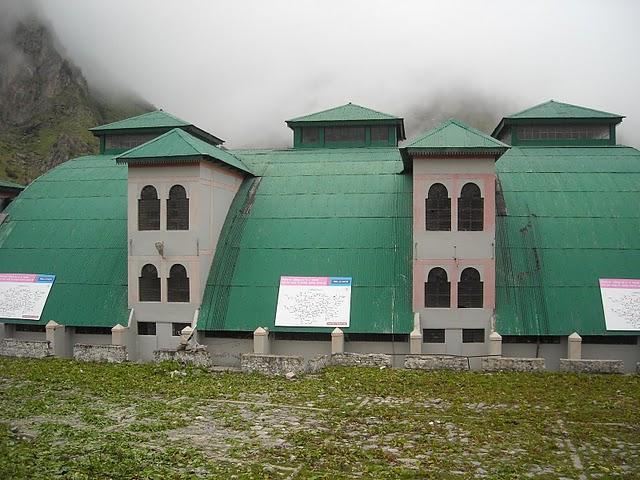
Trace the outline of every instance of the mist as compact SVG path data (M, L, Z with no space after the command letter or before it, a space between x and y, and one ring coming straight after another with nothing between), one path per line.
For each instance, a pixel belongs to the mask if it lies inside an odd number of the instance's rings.
M30 8L51 24L67 53L84 72L90 85L111 91L130 90L156 105L226 140L226 147L283 147L291 145L291 133L284 123L285 119L352 102L404 118L409 138L454 115L489 133L502 117L550 99L621 114L627 117L619 128L619 142L640 146L640 55L636 54L640 43L640 1L543 0L534 2L420 1L387 2L378 0L329 2L309 1L132 1L44 0L4 2L21 15Z

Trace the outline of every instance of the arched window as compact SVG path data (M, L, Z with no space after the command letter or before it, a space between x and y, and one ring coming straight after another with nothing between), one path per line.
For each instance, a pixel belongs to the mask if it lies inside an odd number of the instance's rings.
M161 301L161 286L156 267L151 264L147 264L142 267L141 274L139 278L139 301L144 302L148 301L151 302L157 302Z
M483 308L483 282L481 281L479 272L474 268L466 268L462 271L458 288L458 308Z
M187 196L185 188L180 185L175 185L171 187L167 201L167 230L189 230L189 200Z
M168 302L190 302L189 279L187 275L187 272L184 266L179 264L174 264L170 270L170 275L167 281L167 288Z
M147 185L142 189L140 198L138 201L138 230L160 230L160 201L158 197L156 189L152 185Z
M440 308L450 308L450 283L448 279L446 271L443 268L437 267L429 270L427 281L425 284L425 307Z
M448 196L448 192L444 184L436 183L429 188L428 195L426 201L426 230L431 231L451 231L451 200Z
M460 197L458 200L458 231L483 231L484 204L484 200L481 196L480 188L475 183L468 183L463 186Z

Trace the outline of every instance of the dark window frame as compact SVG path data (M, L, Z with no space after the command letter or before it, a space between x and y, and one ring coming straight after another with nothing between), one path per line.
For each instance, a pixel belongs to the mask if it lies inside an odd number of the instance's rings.
M81 335L112 335L111 327L106 327L84 326L75 326L74 329L74 334Z
M389 126L387 125L382 126L376 125L370 126L370 137L372 143L388 143L390 135L389 134Z
M161 280L158 274L158 270L156 266L152 264L146 264L142 267L138 282L139 289L138 294L139 302L161 302Z
M485 328L468 328L466 329L462 329L462 343L485 343Z
M423 329L423 343L438 344L444 344L445 342L446 334L445 329L436 329L430 328L432 329L426 328L428 329Z
M189 197L184 186L178 184L172 186L169 192L169 197L166 201L167 207L167 230L174 231L184 231L189 230Z
M464 185L461 191L460 197L458 199L458 231L483 231L484 227L484 200L479 186L473 182L469 182Z
M312 144L318 144L320 137L320 131L319 127L300 127L300 143L305 145Z
M157 329L156 322L137 322L137 331L138 335L149 336L155 336L157 333Z
M435 183L430 186L425 203L425 227L427 231L451 231L451 201L446 186L441 183Z
M484 292L482 279L479 271L471 266L463 269L460 276L460 280L458 284L458 308L484 308L484 300L483 296Z
M158 196L157 189L152 185L146 185L141 191L138 201L138 231L155 231L160 230L160 200Z
M424 286L425 290L425 298L424 300L425 308L451 308L451 283L448 278L448 275L445 269L441 267L432 267L428 273L427 277L427 281ZM444 273L444 277L442 276L442 272Z
M171 266L169 276L167 279L167 301L173 303L190 303L190 283L187 269L182 264L176 263Z
M325 144L330 143L334 143L338 144L343 143L365 143L366 137L365 126L336 126L334 127L325 127L324 132L324 136Z

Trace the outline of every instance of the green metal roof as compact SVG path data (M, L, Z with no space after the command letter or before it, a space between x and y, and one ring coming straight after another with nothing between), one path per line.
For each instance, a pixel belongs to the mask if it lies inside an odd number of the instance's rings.
M326 122L349 121L366 121L375 120L402 121L401 118L364 107L348 102L350 103L344 105L307 115L294 118L286 121L287 123L302 122Z
M351 325L345 332L394 333L409 333L412 328L411 286L412 232L412 184L410 176L400 174L403 168L397 148L360 148L274 151L234 151L260 178L246 179L233 203L219 239L212 269L207 282L197 328L204 330L252 331L261 326L277 331L329 332L328 328L307 328L275 327L274 322L280 276L353 276Z
M117 130L170 127L171 128L189 126L191 123L174 116L162 110L157 110L111 123L91 128L90 131L97 132L101 132Z
M470 126L459 120L454 119L450 119L433 129L421 135L407 143L404 147L413 150L421 150L421 149L442 151L455 150L482 150L486 149L503 151L509 147L509 146Z
M128 318L127 291L127 168L116 164L110 156L87 156L68 161L46 173L30 184L7 208L8 218L0 226L0 273L35 273L56 275L56 279L39 322L0 319L9 323L27 323L46 324L50 319L65 325L114 326L117 322L126 325Z
M496 315L498 332L504 335L567 335L575 331L582 335L604 335L606 331L598 281L599 278L640 278L640 158L640 152L630 147L576 147L514 147L502 156L496 165L507 213L496 218Z
M4 180L0 180L0 188L20 189L21 190L27 187L24 187L26 186L20 184Z
M600 111L589 108L579 106L550 100L506 117L508 119L600 119L616 119L623 118L623 116L616 114Z
M187 161L205 159L220 163L246 173L251 173L243 162L227 151L201 140L178 128L175 128L166 133L115 157L118 163L132 163L137 164L142 163L157 164L171 160L171 162L180 161Z

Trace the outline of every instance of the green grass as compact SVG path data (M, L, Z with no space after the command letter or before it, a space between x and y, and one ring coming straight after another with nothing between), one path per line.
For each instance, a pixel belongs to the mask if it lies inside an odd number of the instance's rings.
M174 364L86 364L57 359L31 360L0 358L0 478L50 479L151 478L292 479L383 478L638 478L640 470L640 377L554 374L493 374L338 368L327 369L324 373L292 381L235 373L212 373L196 368L184 368Z

